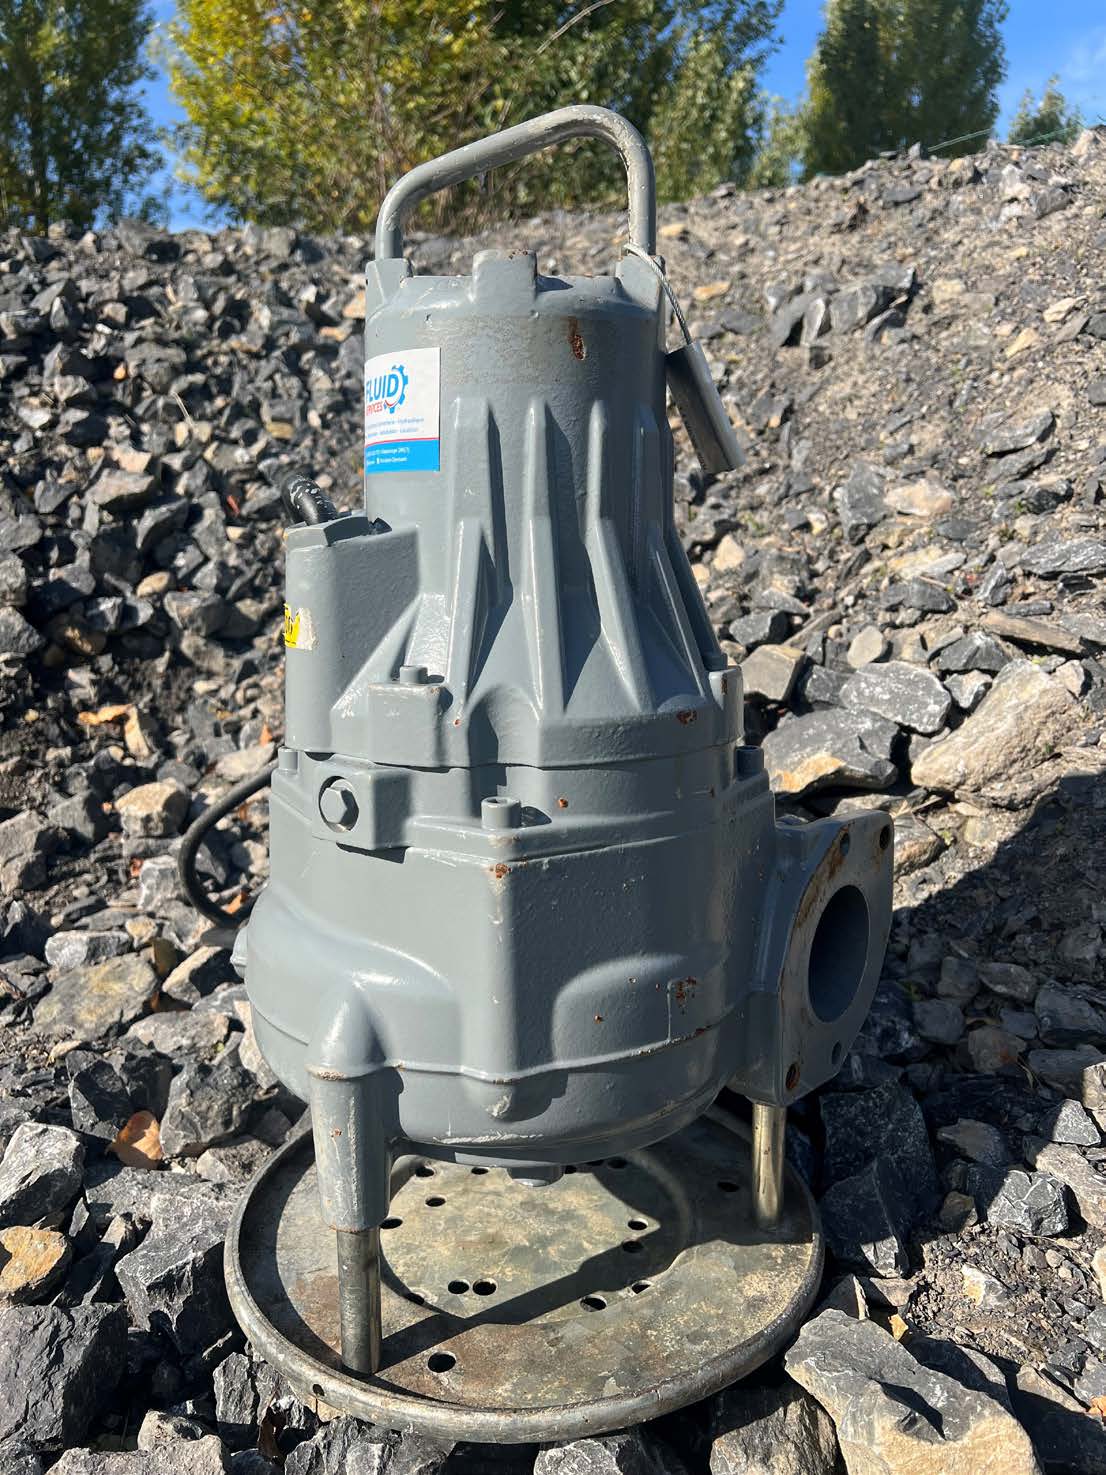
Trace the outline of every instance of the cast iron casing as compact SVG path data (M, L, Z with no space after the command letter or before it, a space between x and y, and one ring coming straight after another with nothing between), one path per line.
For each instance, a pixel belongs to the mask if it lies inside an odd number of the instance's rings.
M380 259L367 268L366 358L441 349L441 470L368 474L365 512L288 532L287 728L271 798L271 878L246 929L246 978L259 1045L282 1082L311 1104L323 1205L335 1228L364 1229L387 1214L387 1165L396 1150L509 1167L521 1177L659 1140L697 1116L727 1081L756 1100L783 1105L834 1074L871 1004L890 924L891 821L877 812L803 825L778 824L760 750L742 745L741 674L724 660L672 520L673 449L664 397L667 306L648 262L626 255L607 277L543 277L530 253L479 252L469 277L415 277L404 259Z

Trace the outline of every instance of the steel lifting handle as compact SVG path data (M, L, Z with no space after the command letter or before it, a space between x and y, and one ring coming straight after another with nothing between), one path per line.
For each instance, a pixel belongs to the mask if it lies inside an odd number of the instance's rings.
M656 204L654 171L650 154L638 130L615 111L595 106L579 105L559 109L464 146L414 168L393 186L382 203L376 227L375 256L379 259L402 257L404 222L409 212L431 194L496 167L508 164L572 138L591 137L605 141L620 154L627 173L629 205L629 234L631 243L652 255L656 245Z

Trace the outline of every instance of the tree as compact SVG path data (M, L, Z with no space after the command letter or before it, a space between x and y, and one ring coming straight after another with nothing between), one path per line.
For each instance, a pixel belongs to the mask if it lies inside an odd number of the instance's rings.
M1049 77L1039 103L1035 99L1031 89L1027 89L1023 95L1009 129L1008 142L1012 144L1025 144L1039 140L1071 142L1084 125L1079 109L1070 107L1058 86L1058 77Z
M662 198L712 185L749 168L760 113L754 79L770 45L779 0L423 0L179 0L171 69L172 88L188 114L181 133L186 175L210 201L240 219L299 224L314 230L364 230L371 224L384 191L404 170L451 147L569 102L594 102L619 109L653 139ZM582 142L489 174L484 181L432 199L423 210L426 222L460 228L489 215L617 199L624 189L617 158L601 146Z
M118 216L128 208L151 210L152 203L135 200L157 162L152 128L137 89L152 73L144 48L152 24L143 0L0 0L0 221L44 233L52 221L67 220L82 228Z
M754 160L746 181L749 188L783 188L794 182L798 173L804 145L803 119L800 112L778 97L772 97L765 102L765 116Z
M915 143L948 145L948 153L963 153L976 149L998 116L997 88L1005 76L1005 53L1000 29L1008 11L1004 0L827 0L825 25L808 68L810 96L804 116L804 161L807 173L844 171L885 150L898 150Z
M807 174L841 172L878 153L886 145L885 90L887 63L883 0L827 0L825 26L808 67L808 101L804 114L804 163Z
M239 219L268 224L297 223L316 230L358 230L369 224L368 200L377 202L396 177L418 161L459 143L467 112L478 110L494 71L491 29L479 6L458 0L318 0L310 6L283 0L181 0L170 33L174 49L170 62L172 88L189 119L179 131L185 177L207 198Z

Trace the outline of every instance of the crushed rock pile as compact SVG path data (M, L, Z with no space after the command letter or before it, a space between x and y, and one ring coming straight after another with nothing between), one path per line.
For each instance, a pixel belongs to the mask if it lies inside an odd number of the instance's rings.
M1106 1472L1106 462L1106 131L1090 130L1070 148L997 148L952 162L913 155L779 192L741 194L730 186L661 212L661 249L748 452L739 472L705 479L677 430L676 519L723 647L744 673L748 738L761 742L781 810L804 818L875 806L895 821L897 911L873 1015L834 1083L792 1112L788 1150L819 1196L830 1254L821 1306L781 1364L677 1417L621 1435L495 1458L496 1470L575 1472L960 1472ZM213 798L270 762L281 739L281 472L306 469L347 509L360 498L361 277L367 241L310 239L290 229L169 235L129 221L101 235L0 238L0 1150L0 1475L197 1471L480 1470L494 1457L316 1416L242 1342L222 1292L221 1247L234 1198L300 1114L258 1054L243 986L178 891L175 857L184 828ZM464 240L415 237L416 269L464 272L481 246L531 248L546 274L607 270L623 230L620 216L550 214ZM213 833L200 858L207 886L233 907L265 879L264 794Z

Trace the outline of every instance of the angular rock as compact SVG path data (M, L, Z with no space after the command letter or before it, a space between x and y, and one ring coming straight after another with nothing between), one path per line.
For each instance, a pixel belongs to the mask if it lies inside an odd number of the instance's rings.
M111 1143L131 1116L133 1109L129 1094L122 1080L106 1059L78 1050L66 1056L66 1069L69 1076L69 1096L72 1119L75 1130Z
M935 658L935 664L938 670L944 673L964 673L974 671L996 674L1011 659L995 638L976 629L941 649Z
M60 1475L220 1475L229 1468L220 1441L214 1436L208 1435L202 1438L164 1443L150 1450L123 1451L106 1453L83 1449L67 1451L52 1469Z
M832 1475L837 1467L837 1441L832 1422L820 1405L789 1379L779 1387L733 1386L715 1397L709 1405L710 1475Z
M1048 1237L1064 1234L1069 1227L1069 1215L1062 1180L1045 1172L1028 1173L1018 1170L1004 1170L977 1164L967 1171L966 1187L989 1224L1025 1235Z
M980 442L985 455L998 456L1025 449L1047 436L1055 425L1055 417L1052 411L1047 409L1023 421L1008 423L987 433Z
M903 1179L909 1226L934 1206L937 1198L937 1178L929 1136L920 1108L911 1092L894 1082L869 1091L823 1094L819 1104L825 1136L823 1179L828 1185L859 1171L880 1155L892 1162Z
M203 945L176 967L162 983L161 993L167 997L189 1006L212 993L220 984L235 979L230 963L230 955L227 949Z
M1081 1146L1098 1146L1103 1138L1097 1125L1079 1101L1066 1099L1045 1113L1039 1125L1039 1135L1048 1141L1059 1144Z
M131 950L131 940L125 933L110 931L98 932L73 930L57 932L47 940L45 951L46 961L53 967L63 971L94 964L119 956Z
M15 1129L0 1163L0 1226L58 1227L64 1221L81 1188L85 1150L78 1136L67 1128L27 1122Z
M843 706L872 712L911 730L928 734L938 732L944 724L951 705L951 698L940 681L930 673L906 662L889 661L863 667L845 683L841 693Z
M905 1243L912 1217L911 1194L891 1160L879 1155L859 1173L838 1180L823 1195L819 1204L827 1247L841 1266L880 1276L904 1275L910 1267Z
M1040 1038L1047 1045L1072 1045L1095 1042L1106 1043L1106 1008L1099 1006L1093 992L1044 983L1036 993L1034 1004Z
M978 966L978 974L981 983L993 993L1026 1004L1032 1003L1037 993L1038 983L1030 971L1021 965L1005 961L998 960L982 962Z
M161 837L177 834L188 809L189 799L187 792L175 784L158 782L134 787L115 802L125 833L132 836Z
M1106 1429L1100 1419L1088 1417L1082 1405L1049 1377L1031 1366L1018 1367L1012 1379L1014 1412L1031 1438L1042 1466L1049 1475L1106 1475Z
M1020 772L1049 753L1069 723L1074 701L1062 683L1027 661L1016 660L1002 668L977 710L953 733L924 750L912 764L912 781L926 788L950 792L976 790Z
M898 771L888 755L898 732L894 724L867 712L819 711L783 722L761 743L773 790L797 799L828 786L865 789L882 789L893 783Z
M0 1303L19 1304L45 1299L65 1274L71 1258L71 1246L65 1235L54 1230L16 1226L0 1230Z
M1092 1165L1077 1147L1026 1140L1026 1157L1039 1171L1039 1176L1046 1176L1069 1189L1085 1222L1099 1229L1106 1229L1106 1179L1098 1174Z
M761 644L741 664L743 687L747 696L760 697L768 701L779 703L785 702L789 697L806 658L803 652L792 646Z
M851 1475L976 1475L1040 1475L1031 1442L1018 1423L999 1402L919 1363L910 1352L872 1321L858 1321L838 1311L827 1311L805 1326L784 1359L789 1375L817 1399L833 1419L845 1464Z
M98 1243L75 1263L55 1303L69 1307L81 1304L89 1305L115 1299L114 1269L119 1258L134 1249L139 1237L139 1231L135 1220L129 1216L120 1215L109 1223Z
M243 1128L255 1102L256 1081L240 1066L234 1046L226 1048L212 1065L196 1059L189 1060L172 1082L168 1103L160 1125L161 1146L168 1157L198 1156L204 1149L235 1135Z
M1062 575L1085 576L1099 576L1106 573L1106 537L1087 536L1073 539L1050 539L1039 544L1022 558L1022 568L1044 577L1057 577Z
M157 977L150 965L137 955L132 954L62 974L55 980L49 993L35 1006L34 1023L37 1030L57 1038L90 1042L115 1033L141 1015L157 990Z
M846 539L851 542L859 542L869 530L889 514L883 498L883 480L873 468L860 462L852 471L848 479L833 495Z
M645 1432L638 1428L626 1431L587 1438L560 1445L547 1446L539 1451L533 1467L533 1475L686 1475L683 1465L666 1450L663 1456Z
M962 1118L950 1126L938 1128L936 1135L938 1141L951 1147L961 1156L973 1162L997 1168L1005 1167L1010 1161L1010 1154L1003 1134L993 1124Z
M36 1449L51 1452L77 1444L104 1408L124 1372L126 1323L121 1306L100 1306L66 1309L50 1306L17 1306L0 1309L0 1442L16 1438Z
M124 1294L131 1318L138 1327L166 1336L183 1356L203 1352L221 1339L233 1324L222 1273L222 1251L229 1215L208 1198L174 1196L168 1200L156 1195L152 1207L154 1225L141 1245L116 1263L115 1274Z

